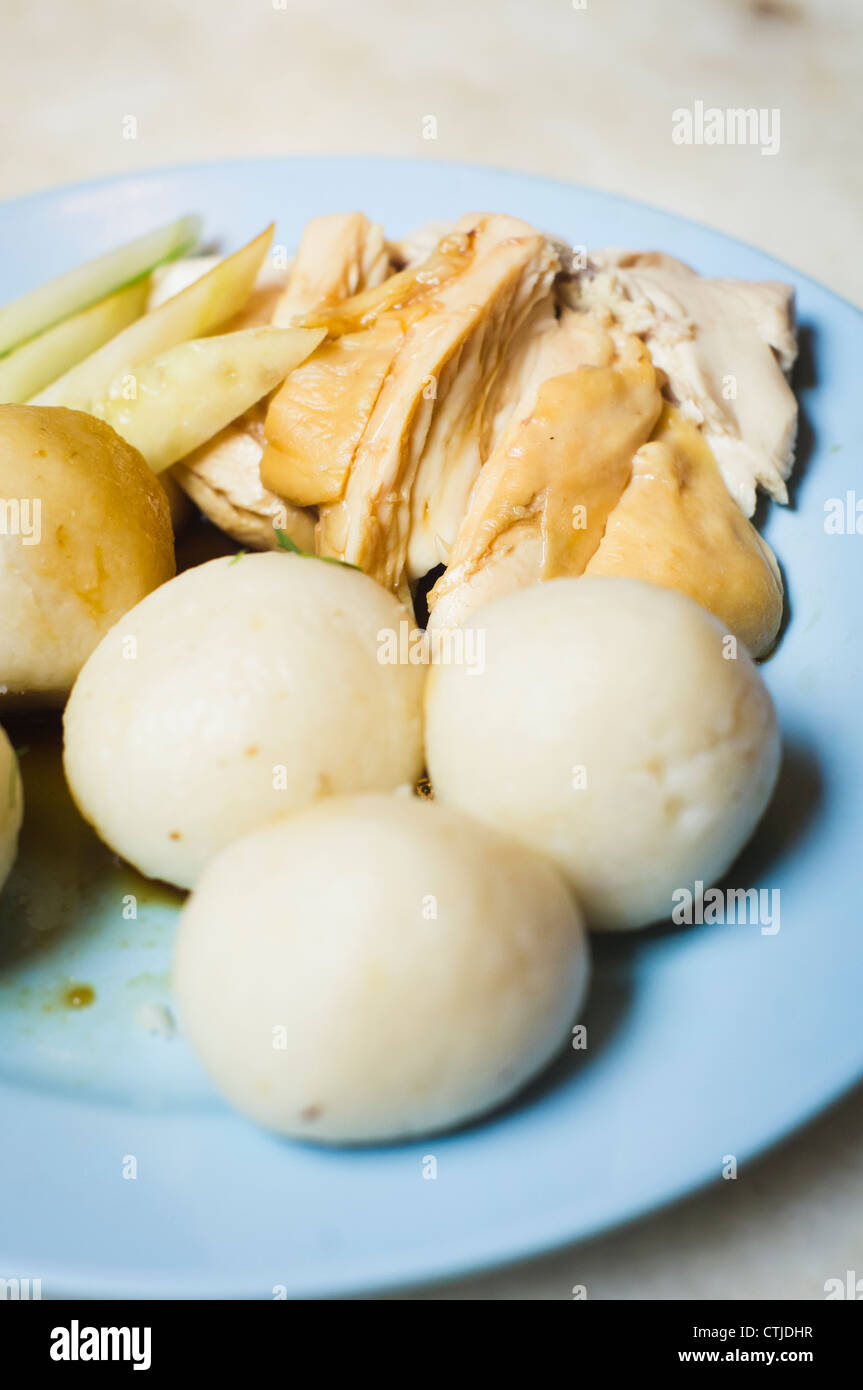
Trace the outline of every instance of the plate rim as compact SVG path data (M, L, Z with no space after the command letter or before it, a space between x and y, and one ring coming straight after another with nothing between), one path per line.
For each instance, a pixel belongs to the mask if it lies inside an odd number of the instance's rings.
M748 252L766 257L794 278L807 284L863 319L863 308L798 267L758 245L701 220L679 213L663 205L605 189L599 186L494 164L399 155L301 151L287 154L185 161L175 164L149 166L51 186L0 199L0 214L61 196L95 192L125 181L149 180L210 170L257 167L295 162L313 164L349 162L359 164L402 165L417 168L431 166L439 170L500 176L557 188L564 192L579 192L600 196L604 201L664 216L704 233L716 236Z

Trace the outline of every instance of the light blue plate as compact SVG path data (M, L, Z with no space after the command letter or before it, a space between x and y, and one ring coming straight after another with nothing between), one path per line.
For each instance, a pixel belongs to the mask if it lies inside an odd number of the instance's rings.
M801 460L791 509L771 508L766 531L785 568L791 618L780 649L763 671L777 704L788 750L774 809L732 883L781 891L781 931L770 937L754 926L696 927L598 943L587 1055L569 1051L537 1086L496 1117L449 1137L370 1151L322 1151L278 1141L234 1116L217 1098L181 1040L149 1035L137 1022L141 1007L168 1000L167 970L176 901L117 865L64 804L53 755L33 729L13 729L27 777L28 817L23 856L2 905L0 983L0 1276L42 1278L44 1295L273 1297L274 1286L301 1297L365 1291L447 1276L547 1249L623 1221L718 1177L727 1154L744 1163L839 1095L863 1073L863 925L860 904L863 798L861 655L863 647L863 536L826 534L824 503L863 486L860 472L863 317L830 292L759 252L676 217L599 193L512 174L425 162L303 158L179 169L60 190L1 207L0 302L78 262L185 211L203 212L209 236L235 247L275 216L278 242L293 246L307 217L360 207L397 235L424 221L482 208L515 213L578 244L661 248L712 274L794 281L803 333ZM68 1007L69 983L96 989L89 1008ZM428 1154L439 1160L436 1181L422 1177Z

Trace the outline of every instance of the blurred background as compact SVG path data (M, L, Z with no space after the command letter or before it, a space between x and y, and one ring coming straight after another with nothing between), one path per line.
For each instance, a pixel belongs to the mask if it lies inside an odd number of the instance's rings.
M858 0L431 0L44 0L2 0L0 28L0 198L15 197L50 186L160 165L295 153L374 153L490 164L589 184L668 208L760 246L863 306L863 264L858 247L863 218L863 7ZM825 1280L863 1269L863 1094L858 1093L779 1151L711 1191L622 1232L513 1270L416 1295L434 1298L569 1299L578 1284L593 1298L823 1298ZM675 144L672 134L676 109L753 107L773 114L774 154L751 145Z
M857 233L863 222L861 41L863 17L859 0L422 0L80 0L4 0L0 8L2 89L0 197L8 197L65 182L169 163L307 152L368 152L476 162L532 171L620 192L710 223L788 260L855 301L863 304L863 262L857 252ZM779 110L781 146L774 156L752 147L673 144L672 112L700 100L707 107Z

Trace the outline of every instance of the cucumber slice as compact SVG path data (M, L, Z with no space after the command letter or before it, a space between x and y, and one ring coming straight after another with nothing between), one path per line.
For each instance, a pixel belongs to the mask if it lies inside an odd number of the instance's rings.
M195 216L186 216L171 224L148 234L80 266L40 286L0 309L0 353L5 353L92 304L96 303L150 272L159 264L189 251L198 241L202 219Z
M227 321L245 305L269 248L275 228L271 225L256 238L185 289L139 319L34 397L32 403L42 405L60 405L88 411L94 401L107 396L117 378L188 340L203 336Z
M201 445L271 391L320 344L326 334L324 329L281 329L266 327L184 342L156 360L139 366L115 382L105 397L92 403L91 413L106 421L142 454L155 472L161 472Z
M0 359L0 403L17 403L25 401L124 329L145 312L149 289L149 277L144 277L103 300L53 326Z

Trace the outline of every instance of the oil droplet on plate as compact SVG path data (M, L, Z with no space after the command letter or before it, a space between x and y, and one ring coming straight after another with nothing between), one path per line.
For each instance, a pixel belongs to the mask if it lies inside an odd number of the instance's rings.
M90 984L71 983L64 989L62 997L64 1005L71 1009L81 1009L90 1006L96 998L96 992Z

